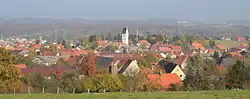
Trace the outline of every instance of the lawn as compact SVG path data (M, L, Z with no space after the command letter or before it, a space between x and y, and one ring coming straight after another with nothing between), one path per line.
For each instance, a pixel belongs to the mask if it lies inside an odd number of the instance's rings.
M21 94L11 95L12 94L4 95L0 95L0 99L250 99L250 91L246 91L229 90L225 91L205 91L179 92L143 92L131 93L127 92L107 93L99 93L93 94L95 93L89 94L45 94L31 94L29 95L25 94Z
M236 41L222 40L216 40L215 42L216 44L220 44L224 46L226 48L238 47L239 46L242 44L245 44L249 42L247 41Z

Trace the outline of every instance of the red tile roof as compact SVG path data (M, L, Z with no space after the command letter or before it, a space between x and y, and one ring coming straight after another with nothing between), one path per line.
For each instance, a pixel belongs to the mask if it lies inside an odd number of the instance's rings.
M199 49L203 48L202 44L198 43L192 43L192 45L195 49Z
M174 50L181 51L182 49L182 47L180 46L172 46L171 48Z
M57 52L43 52L43 56L56 56L57 54Z
M99 41L97 41L97 45L100 46L106 46L107 44L107 42L103 40Z
M147 75L147 76L149 80L152 84L160 85L165 88L171 88L171 84L176 84L180 85L182 82L182 81L178 75L176 74L160 74L162 75L156 74L149 74L151 75Z
M143 45L150 45L150 43L146 40L140 40L139 43Z
M37 49L39 49L43 46L40 44L32 44L31 47Z
M158 50L163 52L167 52L172 51L172 49L168 47L158 47Z
M218 45L220 44L216 45L217 48L221 50L225 50L226 48L222 45Z
M64 49L64 45L60 44L57 44L55 45L57 49Z
M18 68L20 69L25 68L26 68L28 67L24 64L18 64L14 66Z

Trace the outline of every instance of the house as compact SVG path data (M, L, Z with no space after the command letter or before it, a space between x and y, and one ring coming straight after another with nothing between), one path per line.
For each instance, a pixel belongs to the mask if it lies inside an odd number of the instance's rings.
M245 41L245 37L239 36L237 36L236 39L238 41Z
M14 66L19 69L27 68L28 67L24 64L18 64Z
M32 43L31 48L38 49L39 49L43 46L40 44L33 44Z
M148 80L149 78L150 83L156 86L160 85L161 86L166 89L172 88L171 87L171 85L175 84L181 86L182 82L182 81L178 75L174 74L151 74L147 75Z
M192 49L201 50L205 48L201 45L203 44L197 43L192 43L192 46L191 44L190 49Z
M180 69L185 69L186 65L187 67L188 61L188 56L184 55L183 56L179 56L174 62L176 64L180 66L182 68Z
M150 48L151 44L146 40L140 40L138 45L141 46L145 46L147 49Z
M226 49L223 45L217 44L216 46L216 50L225 51L226 51Z
M49 66L53 65L57 63L59 59L67 60L70 56L37 56L36 58L31 61L37 64L48 66Z
M66 49L64 47L64 45L60 44L55 44L56 48L60 50L62 49Z
M180 46L171 46L173 52L181 52L182 51L182 47Z
M110 73L113 74L117 74L117 73L127 76L132 76L137 73L138 73L140 69L136 60L132 60L127 57L122 57L124 58L119 57L109 56L97 56L96 59L96 63L97 67L100 67L104 69Z
M135 60L128 60L119 70L118 68L118 73L124 75L125 76L129 76L134 77L138 72L139 74L140 69L138 65L138 62Z
M42 55L45 56L60 56L60 53L55 52L51 52L45 51L47 52L43 52Z
M99 41L97 41L97 46L100 47L104 47L108 45L107 41L101 40Z
M184 72L182 70L178 64L173 63L163 60L164 61L160 61L159 64L160 67L165 70L166 73L171 73L176 74L182 79L180 80L184 80L186 76Z

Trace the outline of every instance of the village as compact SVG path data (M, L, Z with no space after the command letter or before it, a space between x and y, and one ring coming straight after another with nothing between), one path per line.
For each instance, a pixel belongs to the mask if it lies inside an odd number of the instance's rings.
M45 86L43 81L48 80L55 81L53 77L58 77L60 79L64 79L65 75L70 73L74 74L71 78L67 78L65 82L61 82L67 85L74 75L79 80L83 80L80 88L72 81L71 85L61 87L63 85L57 84L53 85L53 93L58 87L62 88L63 92L71 91L75 88L74 92L82 92L86 91L91 92L99 92L104 90L109 92L121 90L127 91L166 90L182 90L177 87L186 86L185 80L189 79L189 83L197 83L194 85L187 85L193 88L198 85L196 80L191 80L188 78L193 77L192 72L198 71L195 69L191 70L191 66L206 66L205 73L207 68L214 68L210 70L217 73L209 74L209 78L212 75L218 78L218 79L213 78L212 82L220 82L220 84L217 83L212 86L207 85L208 88L197 88L197 90L208 90L209 88L220 88L216 85L220 85L224 88L237 88L241 89L240 85L232 86L228 86L229 80L225 80L230 69L236 64L240 62L247 66L250 66L249 40L245 37L238 36L234 38L228 37L221 37L220 40L210 37L194 36L190 35L170 37L166 35L153 35L144 38L137 35L134 36L134 42L127 26L122 29L120 40L98 39L89 37L88 42L89 42L91 38L93 43L86 44L86 42L77 41L78 43L65 44L65 41L52 43L48 43L40 37L40 39L29 40L25 38L14 38L1 41L0 46L12 54L16 56L18 61L13 65L18 69L20 77L26 77L26 83L22 84L23 89L19 87L20 92L28 89L34 91L41 91L41 87ZM129 88L124 88L124 84L119 85L118 83L122 82L120 76L125 78L126 76L134 81L122 83L131 83ZM99 81L105 84L100 87L96 85L92 78L96 76L103 80ZM140 77L147 80L138 81ZM231 83L239 84L236 81ZM120 75L119 77L113 77L117 75ZM106 79L105 75L109 75ZM232 44L236 42L238 44ZM151 88L145 88L146 86Z

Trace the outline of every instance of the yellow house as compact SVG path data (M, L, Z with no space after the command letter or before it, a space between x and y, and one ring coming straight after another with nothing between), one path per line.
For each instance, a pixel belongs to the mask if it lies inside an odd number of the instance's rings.
M180 66L174 63L163 60L164 61L160 61L159 64L161 68L165 70L166 73L171 73L176 74L182 79L180 80L184 80L186 76L182 69L181 70Z

